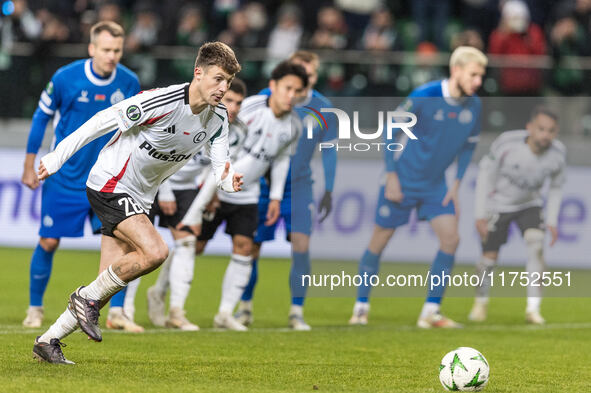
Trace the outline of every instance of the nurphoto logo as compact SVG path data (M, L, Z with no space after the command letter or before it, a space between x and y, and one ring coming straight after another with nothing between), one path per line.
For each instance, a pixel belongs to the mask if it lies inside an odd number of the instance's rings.
M395 152L403 149L404 145L393 140L399 129L409 138L414 140L418 139L411 129L417 122L417 118L414 113L403 111L378 111L378 125L377 130L361 130L359 124L359 112L354 110L352 126L349 115L343 110L336 108L321 108L320 111L307 106L305 108L311 117L306 123L307 139L313 139L314 120L322 130L328 128L328 123L323 113L331 113L336 116L338 123L338 142L323 142L319 143L319 151L326 149L346 150L351 151L387 150ZM349 142L352 138L352 133L358 138L367 142ZM386 133L384 142L384 127Z

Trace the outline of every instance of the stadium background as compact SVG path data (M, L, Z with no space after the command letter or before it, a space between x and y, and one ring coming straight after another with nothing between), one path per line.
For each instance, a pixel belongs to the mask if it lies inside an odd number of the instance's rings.
M239 76L246 81L251 94L266 86L271 67L299 48L312 49L320 55L322 62L317 90L346 105L354 101L364 127L376 127L375 102L395 107L415 86L446 75L449 52L462 43L478 47L488 53L491 63L479 94L484 98L483 135L463 188L464 220L461 226L463 242L457 258L472 263L478 252L478 242L472 226L471 207L476 163L499 132L523 127L532 106L542 103L549 104L561 115L561 139L568 148L569 180L561 214L562 239L549 253L550 264L589 267L584 255L590 254L590 190L585 181L586 167L591 165L591 104L586 95L591 87L591 0L506 2L493 0L385 1L301 1L297 2L212 0L196 2L104 1L81 0L74 2L32 0L2 1L0 60L0 82L3 88L0 110L2 163L0 182L0 224L3 229L0 245L33 247L39 218L39 191L32 192L19 184L22 157L32 115L40 93L55 70L77 58L87 57L88 28L98 20L116 20L124 25L128 34L123 63L138 73L143 89L190 80L196 48L207 40L219 39L233 46L244 68ZM352 152L340 150L335 193L335 211L313 239L312 254L324 258L358 258L371 229L377 177L381 154ZM385 259L428 260L434 249L418 245L434 243L432 233L413 224L397 240L404 246L402 256L396 242L386 250ZM525 4L530 21L524 33L504 34L513 19L524 18L523 9L515 3ZM501 260L520 264L524 250L516 235ZM280 233L278 241L265 247L267 255L288 256L289 250ZM64 239L64 247L97 248L96 239L89 235L82 241ZM359 159L375 177L359 175L354 185L347 178L348 171L358 169ZM222 235L209 248L209 253L226 254L230 242ZM316 164L317 192L322 195L322 172ZM46 132L44 147L50 147L52 132ZM346 235L348 248L338 244Z
M530 17L543 33L544 50L516 58L509 53L490 54L490 36L500 22L500 0L333 1L301 0L296 2L216 0L194 2L94 1L0 0L0 256L3 278L0 294L0 390L13 392L118 391L147 393L168 391L265 392L321 390L331 392L442 391L437 376L441 356L458 345L475 347L485 354L493 369L487 392L590 391L588 271L575 273L587 293L565 299L564 294L551 295L543 302L548 325L540 329L523 324L524 292L491 301L490 322L477 326L465 320L473 298L451 293L444 307L449 317L467 324L466 329L450 331L425 331L414 328L424 292L374 298L370 325L360 328L346 326L353 303L353 295L327 297L326 291L307 301L306 316L314 331L306 335L286 331L289 260L261 258L261 281L255 297L256 323L248 334L219 333L212 326L227 256L199 258L187 310L203 330L196 334L153 329L146 315L145 289L155 281L155 273L144 277L138 293L136 320L154 334L134 335L107 332L104 344L90 345L81 333L67 338L66 356L79 364L74 368L38 367L29 360L33 337L43 330L24 330L21 325L27 302L28 268L32 248L37 240L39 196L20 184L24 150L32 116L42 89L57 68L87 54L88 28L101 17L121 21L130 35L122 63L139 73L143 89L181 82L190 77L197 45L210 38L228 40L236 50L251 94L265 85L271 65L297 48L315 49L323 61L318 90L335 100L346 96L363 104L361 114L380 96L397 104L414 86L445 75L450 50L460 42L481 45L491 60L480 96L485 96L482 138L473 160L474 165L500 131L522 126L533 103L545 102L560 106L562 132L560 138L568 146L569 177L564 200L572 204L561 215L566 235L548 255L558 263L589 267L591 224L591 184L589 177L591 138L591 103L588 98L591 70L591 0L528 0ZM328 242L331 234L347 245L367 244L375 200L375 177L347 189L346 169L374 174L383 165L378 155L363 155L339 151L334 212L312 238ZM90 282L96 275L98 252L60 250L46 297L44 330L63 309L65 297L78 282ZM404 273L427 270L437 243L427 228L412 222L395 241L419 244L420 255L400 256L392 246L386 259L400 261L421 260L423 264L386 264L383 271ZM477 255L470 200L475 168L471 167L462 188L464 244L469 243L472 264ZM515 84L503 82L502 72L517 68L535 76L527 92L506 91ZM98 237L64 240L64 246L98 248ZM331 271L333 262L315 264L315 271ZM352 274L356 271L356 261L339 265ZM357 259L362 251L345 250L348 259ZM373 128L374 109L362 123ZM511 252L524 255L517 237ZM287 244L279 242L277 256L288 252ZM361 210L347 203L367 200ZM472 271L472 266L458 266L454 272ZM52 137L49 129L43 145L47 150ZM342 215L339 210L360 216L362 220ZM229 239L222 235L220 242L227 247ZM419 24L422 13L431 16ZM339 250L328 243L324 250ZM322 187L321 173L315 186ZM388 12L376 12L384 4ZM374 29L370 21L384 26Z

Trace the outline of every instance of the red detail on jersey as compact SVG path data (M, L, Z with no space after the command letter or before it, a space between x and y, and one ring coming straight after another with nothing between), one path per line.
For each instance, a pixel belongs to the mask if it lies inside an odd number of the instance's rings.
M190 133L188 132L182 132L186 135L190 135Z
M122 133L123 132L119 131L117 136L113 142L112 142L108 145L106 146L108 147L114 144L120 137Z
M457 117L457 113L455 112L449 112L448 115L449 118L453 119Z
M151 91L158 90L158 88L152 88L154 89L143 90L138 93L139 94L141 94L145 92L149 92Z
M159 120L170 114L172 111L169 112L164 114L160 116L152 118L139 125L140 126L151 125L155 123Z
M100 191L101 192L105 192L112 193L114 190L119 180L121 179L125 172L131 155L130 155L126 161L124 166L117 176L112 177L105 185Z
M105 101L106 99L106 95L102 94L95 94L94 99L96 101Z

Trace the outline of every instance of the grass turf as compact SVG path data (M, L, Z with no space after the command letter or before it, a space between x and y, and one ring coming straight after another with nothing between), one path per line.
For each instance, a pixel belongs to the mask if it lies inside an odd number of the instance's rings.
M221 281L228 257L204 257L197 260L193 287L186 306L189 318L203 328L200 332L184 333L152 328L147 318L144 290L156 280L156 272L142 279L136 302L136 321L148 328L146 334L136 335L105 330L103 343L90 342L79 331L64 340L69 345L64 350L66 357L76 362L75 366L56 366L34 361L30 355L34 337L46 329L65 308L67 296L76 286L90 282L96 275L99 257L96 252L58 251L45 300L45 322L42 329L26 330L20 326L28 300L28 268L31 250L1 248L2 284L0 291L0 391L8 392L212 392L443 392L438 379L438 368L441 356L459 346L473 346L485 355L491 366L491 377L486 392L591 392L591 324L588 298L545 298L543 309L548 325L541 328L526 326L523 322L524 298L500 298L491 300L489 321L479 325L467 323L465 319L473 300L469 298L450 298L445 301L444 310L448 316L468 325L462 330L420 330L414 327L423 298L373 298L369 325L365 327L350 327L346 325L353 303L351 298L311 298L307 300L306 319L313 327L312 332L292 332L285 329L289 304L287 281L289 262L284 260L261 260L260 279L255 295L255 323L250 332L242 333L216 331L210 327L219 301Z

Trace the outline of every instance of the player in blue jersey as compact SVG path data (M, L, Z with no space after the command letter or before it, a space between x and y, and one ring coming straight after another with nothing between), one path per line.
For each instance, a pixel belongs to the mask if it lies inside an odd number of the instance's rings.
M417 209L419 219L429 221L439 241L439 249L431 267L430 276L441 278L443 274L450 275L454 262L454 255L459 242L457 214L458 214L458 191L461 180L470 162L479 134L481 105L480 100L475 94L481 85L487 62L486 56L477 49L470 47L459 47L451 54L449 79L430 82L415 89L401 106L400 110L414 113L418 120L412 131L418 139L398 140L406 147L400 152L385 152L386 173L385 184L381 187L376 211L375 226L369 245L360 261L359 275L369 277L378 274L380 255L397 228L407 223L412 210ZM440 305L445 285L429 286L427 297L417 323L419 328L452 328L461 326L440 313ZM370 286L360 286L350 324L368 324ZM445 170L457 159L457 173L452 186L448 189L445 179Z
M53 76L42 93L34 115L28 140L22 182L31 189L36 189L40 184L34 167L36 156L41 145L47 124L52 118L55 129L52 148L98 112L138 93L140 88L137 76L127 68L119 64L123 52L124 28L113 22L100 22L92 27L90 43L88 47L90 58L76 61L59 69ZM102 224L93 213L86 196L86 181L100 151L113 134L108 134L88 144L67 161L60 171L43 183L42 194L40 240L33 253L30 268L30 304L23 326L33 328L41 327L43 317L43 296L51 273L54 254L62 237L81 237L86 219L90 220L94 232L98 233ZM111 304L122 308L124 293ZM138 329L130 323L129 328Z
M306 290L302 285L301 276L310 273L309 242L313 223L314 201L312 191L312 174L310 162L318 143L336 141L336 127L330 118L322 127L314 125L312 138L307 138L307 128L300 138L295 155L291 159L290 171L286 182L280 213L292 246L292 264L289 278L291 294L291 306L289 314L289 326L296 330L309 330L310 326L303 320L303 307ZM242 297L236 316L241 323L247 325L252 323L252 298L258 275L258 259L262 242L274 239L275 232L278 223L269 226L265 226L267 208L269 203L269 185L267 179L262 178L259 205L259 224L255 238L255 244L251 277ZM308 120L312 120L311 115L323 108L333 107L329 100L313 88L318 78L319 58L314 52L298 51L291 56L289 61L303 66L308 74L309 84L295 110L306 125ZM336 168L337 154L335 149L323 149L322 156L325 184L325 192L318 207L322 222L328 215L332 207L332 193ZM269 95L270 91L266 89L259 93Z

